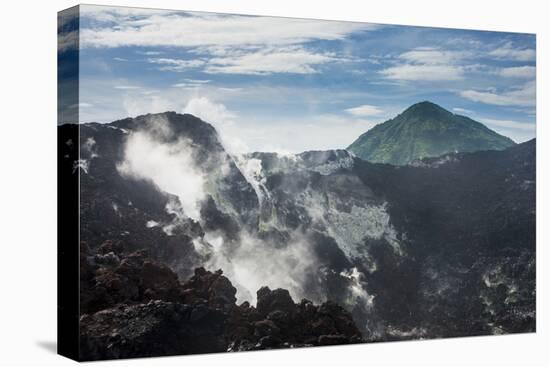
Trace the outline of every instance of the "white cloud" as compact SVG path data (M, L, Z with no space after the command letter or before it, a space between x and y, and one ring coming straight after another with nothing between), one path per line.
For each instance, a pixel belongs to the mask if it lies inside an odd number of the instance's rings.
M502 46L495 49L489 52L489 55L499 59L503 59L515 61L534 61L536 58L536 52L534 49L524 48L517 48L512 45L512 43L508 42Z
M137 51L138 53L149 56L157 56L163 54L163 52L159 51Z
M185 82L199 84L204 84L212 82L210 81L212 80L198 79L184 79Z
M533 122L522 122L510 120L506 120L486 118L479 118L478 120L497 132L505 136L509 137L513 140L518 143L523 142L535 138L536 134L536 124Z
M204 71L211 74L222 73L240 74L263 75L274 73L284 73L311 74L317 72L314 66L330 62L341 60L333 54L312 52L302 47L294 46L289 47L266 47L256 51L250 52L244 52L238 51L223 57L217 57L210 59Z
M467 57L469 55L465 52L461 51L453 51L437 49L437 48L420 47L404 53L399 56L399 58L407 61L419 64L435 65L442 64L453 64Z
M374 116L379 115L383 112L379 107L370 105L363 105L355 107L346 109L345 111L352 115L357 116Z
M261 75L273 73L286 73L309 74L316 72L315 65L344 60L329 53L321 53L306 49L300 45L307 42L317 40L342 40L354 32L371 30L379 27L372 24L272 17L264 17L203 13L184 13L166 12L155 10L132 13L113 11L104 7L92 6L84 6L81 16L98 20L93 27L82 29L80 43L81 48L98 47L107 48L129 46L154 47L183 47L199 56L193 59L149 58L148 62L160 65L158 69L166 71L182 72L192 68L204 67L204 71L211 74L226 73ZM156 55L155 51L143 52L148 55Z
M463 79L464 70L462 67L449 65L440 65L422 64L420 65L408 64L391 67L383 70L380 73L389 79L399 80L420 81L446 81Z
M397 65L381 70L380 74L384 75L387 79L415 81L446 81L459 80L464 78L464 73L469 67L462 65L461 64L465 58L469 57L469 54L465 52L443 50L436 48L420 47L398 55L399 62Z
M534 80L519 87L498 93L495 91L485 91L471 90L461 91L459 95L472 101L495 105L506 106L510 105L513 106L535 106L536 102L536 85Z
M121 21L135 21L154 14L161 14L168 15L174 13L174 11L167 10L143 8L120 7L89 5L80 6L80 16L92 18L94 21L102 23L111 23Z
M475 114L475 112L471 110L458 107L455 107L451 109L458 114L465 114L470 115Z
M536 67L532 66L520 66L516 67L509 67L498 70L498 74L505 77L518 78L523 78L528 79L535 78L536 72Z
M234 74L265 75L273 73L313 74L317 72L315 66L331 62L342 61L348 61L330 53L316 53L299 46L291 46L277 47L267 46L260 48L225 49L223 53L216 51L219 56L208 59L183 59L161 58L151 58L147 61L154 64L162 65L159 69L164 71L183 72L189 69L204 66L204 72L211 74ZM200 84L205 81L198 81L191 84Z
M488 125L499 127L528 131L534 132L536 129L536 125L533 123L519 122L511 120L502 120L496 119L482 118L478 120Z
M243 91L243 88L237 87L218 87L217 89L218 91L227 92L238 92Z
M191 68L196 68L204 65L206 62L205 60L197 59L193 59L185 60L181 59L163 58L150 58L147 62L160 65L159 70L167 71L180 72L184 72Z
M113 87L116 89L125 90L131 90L138 89L141 87L129 85L117 85Z
M191 79L183 79L183 82L172 84L172 87L179 88L183 88L192 89L201 87L211 82L209 81L211 80Z
M202 13L178 13L167 11L142 9L138 12L125 12L98 6L82 6L81 17L90 18L104 22L95 28L82 28L81 33L81 47L85 47L160 46L192 47L210 45L241 46L264 44L279 45L291 45L316 40L340 40L354 32L375 29L376 25L353 22L342 22L272 17L263 17Z
M177 88L189 89L193 89L201 87L201 85L200 84L186 83L175 83L177 84L173 84L172 87Z

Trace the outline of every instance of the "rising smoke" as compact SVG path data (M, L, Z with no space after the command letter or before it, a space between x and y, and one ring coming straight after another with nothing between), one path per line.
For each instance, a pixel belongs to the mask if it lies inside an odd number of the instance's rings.
M172 134L169 124L165 119L158 117L150 120L149 129L130 133L126 143L123 162L117 168L121 174L140 179L150 180L162 191L176 195L180 202L184 212L188 217L196 220L200 220L200 203L207 197L204 190L205 182L205 174L194 164L191 144L188 140L183 139L167 142L167 138Z
M287 289L296 301L306 296L315 301L321 301L305 284L315 284L319 268L319 264L310 244L304 235L297 232L291 234L291 238L283 245L270 242L247 230L239 223L240 230L237 236L238 241L229 241L216 231L207 231L203 238L194 238L195 250L206 259L206 263L198 264L211 270L222 269L237 288L237 297L239 301L256 302L256 290L264 286ZM174 139L169 122L158 116L150 119L147 129L129 133L126 141L123 160L117 167L121 175L152 181L160 190L178 196L179 202L169 201L166 210L175 217L174 222L163 226L164 231L170 235L176 226L187 217L201 223L201 207L209 195L215 197L217 188L209 184L207 176L223 176L229 173L226 163L216 167L219 172L205 172L203 167L197 164L194 158L196 153L191 142L185 139ZM254 180L254 172L258 170L259 161L255 160L251 162L240 161L241 170L249 180ZM148 228L156 227L159 223L150 221L145 224Z

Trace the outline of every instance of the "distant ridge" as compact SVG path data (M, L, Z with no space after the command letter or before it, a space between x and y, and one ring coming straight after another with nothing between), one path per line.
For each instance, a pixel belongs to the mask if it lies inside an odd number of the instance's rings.
M471 152L483 150L501 150L516 145L511 139L499 134L480 123L468 117L454 114L438 105L428 101L424 101L411 106L396 117L376 126L360 136L347 149L362 159L377 163L387 163L397 165L404 165L418 159L438 156L453 152Z

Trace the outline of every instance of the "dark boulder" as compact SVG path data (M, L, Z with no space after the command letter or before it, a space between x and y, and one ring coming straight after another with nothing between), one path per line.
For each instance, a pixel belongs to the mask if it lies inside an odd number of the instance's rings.
M223 273L220 269L214 273L207 271L203 267L195 269L194 276L190 278L191 279L182 285L186 295L186 302L195 302L198 300L206 301L214 306L228 310L230 307L235 306L236 298L236 289L226 277L222 275Z
M223 334L224 314L217 310L207 309L205 316L197 320L191 316L197 311L193 306L157 300L133 306L123 305L81 317L80 324L80 343L82 360L114 359L197 353L221 352L226 350L225 341Z
M110 245L107 241L94 256L89 256L81 260L81 313L92 313L115 305L119 303L136 303L151 300L177 301L183 299L183 290L176 274L167 266L148 257L147 251L138 251L124 255L122 250L117 250L118 256L112 251L105 254L100 253L111 250Z
M288 291L284 289L276 289L272 291L267 287L263 287L257 291L257 307L258 311L261 315L266 316L271 312L277 310L290 313L294 310L296 306L293 301Z

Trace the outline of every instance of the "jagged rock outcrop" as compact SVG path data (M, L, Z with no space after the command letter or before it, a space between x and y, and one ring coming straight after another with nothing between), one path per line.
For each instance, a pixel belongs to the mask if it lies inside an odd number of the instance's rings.
M177 275L164 264L149 258L147 250L140 250L127 254L123 253L123 243L107 241L99 247L97 254L91 254L84 243L81 247L81 305L81 313L89 313L111 307L119 303L130 302L138 302L157 299L171 301L180 300L183 294Z
M80 351L82 360L111 359L201 353L357 343L363 341L361 334L349 313L335 303L327 302L317 306L304 299L296 305L287 290L263 287L258 292L258 307L251 306L248 301L236 306L236 289L220 270L212 272L196 267L193 277L181 284L176 274L169 267L148 257L147 251L143 250L125 253L122 242L105 241L94 254L83 242L81 254L81 294Z
M357 343L363 341L361 335L350 314L341 307L330 301L318 306L305 299L296 305L287 290L280 289L271 290L267 287L262 287L257 293L257 310L246 303L237 308L243 314L235 315L239 321L244 314L247 321L239 324L236 328L231 327L229 331L233 336L230 348L233 351L253 350L275 348Z

